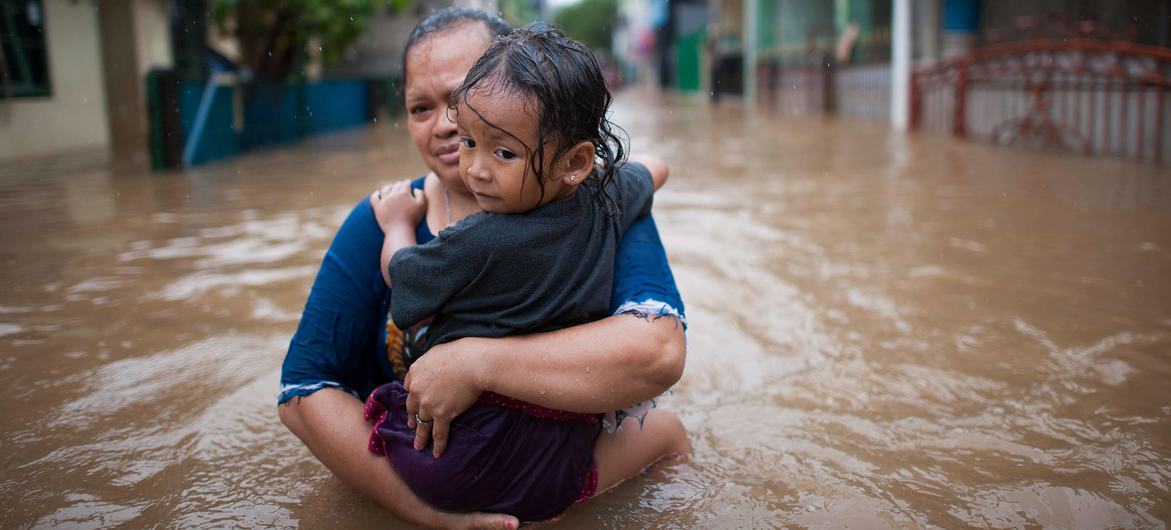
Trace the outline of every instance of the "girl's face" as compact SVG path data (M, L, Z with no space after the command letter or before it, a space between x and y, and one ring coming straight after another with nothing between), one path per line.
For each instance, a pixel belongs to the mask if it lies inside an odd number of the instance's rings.
M408 129L424 163L436 174L445 185L457 192L465 191L459 172L458 139L454 122L450 118L447 104L451 94L463 80L473 64L483 53L490 43L489 32L479 22L448 28L427 36L413 46L406 58L405 99Z
M531 170L531 158L538 141L538 109L519 96L498 91L471 90L457 108L457 129L459 136L459 169L465 184L483 211L498 213L523 213L543 204L564 196L573 189L565 175L556 174L550 162L556 146L546 144L542 174L546 177L543 195L538 178ZM578 174L577 181L585 177Z

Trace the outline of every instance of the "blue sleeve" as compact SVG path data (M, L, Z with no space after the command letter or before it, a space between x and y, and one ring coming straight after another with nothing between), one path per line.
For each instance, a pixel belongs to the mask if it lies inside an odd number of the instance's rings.
M614 263L614 281L611 300L612 314L631 313L650 318L669 316L676 317L686 329L686 322L684 306L676 285L652 215L647 215L634 222L622 237Z
M279 404L295 397L308 395L324 387L340 388L362 399L378 385L389 380L378 354L380 331L385 325L388 291L379 271L379 260L384 237L367 199L363 199L351 212L339 230L324 257L282 367Z

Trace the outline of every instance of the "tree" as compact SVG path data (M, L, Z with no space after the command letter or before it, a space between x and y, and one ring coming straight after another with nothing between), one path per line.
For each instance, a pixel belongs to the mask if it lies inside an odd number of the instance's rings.
M612 51L612 39L613 29L618 20L618 9L617 0L581 0L583 1L561 8L554 16L554 21L567 35L581 42L599 54L610 55Z
M501 17L514 27L521 27L540 19L539 2L534 0L498 0L498 6Z
M237 37L241 51L241 61L259 78L273 80L285 80L293 74L298 74L303 66L307 45L315 41L325 62L333 62L340 58L354 41L365 32L369 19L382 8L403 9L411 0L212 0L212 15L220 30Z

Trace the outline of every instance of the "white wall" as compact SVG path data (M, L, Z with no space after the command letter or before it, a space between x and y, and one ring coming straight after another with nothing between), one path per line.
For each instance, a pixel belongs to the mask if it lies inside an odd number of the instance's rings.
M93 1L46 0L44 4L51 89L51 97L0 99L0 160L87 147L101 147L108 144L105 92L102 77L98 22Z
M138 70L140 79L144 79L147 72L154 68L171 68L173 64L168 16L168 7L167 2L160 0L134 0L134 17L136 37ZM208 25L215 25L210 20Z

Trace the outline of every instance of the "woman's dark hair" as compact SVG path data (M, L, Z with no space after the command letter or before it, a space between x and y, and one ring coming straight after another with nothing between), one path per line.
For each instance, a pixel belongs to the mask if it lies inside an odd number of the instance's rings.
M507 34L512 30L511 26L501 18L478 9L454 7L449 7L435 12L418 23L413 30L407 41L402 54L402 82L406 83L407 67L407 57L412 47L427 36L445 29L453 29L466 24L482 23L489 33L489 38Z
M559 29L543 24L535 24L496 38L484 54L472 67L461 86L454 91L449 102L449 110L461 104L483 119L482 114L468 104L468 95L474 91L486 91L520 96L527 99L539 116L537 146L526 146L530 151L530 168L538 180L543 198L545 176L543 172L547 144L555 149L550 160L554 164L574 146L583 141L591 142L595 147L597 163L583 183L608 213L617 214L615 202L605 191L625 157L623 145L607 115L612 99L596 58L585 46L565 36ZM486 124L514 138L512 134L485 120Z

